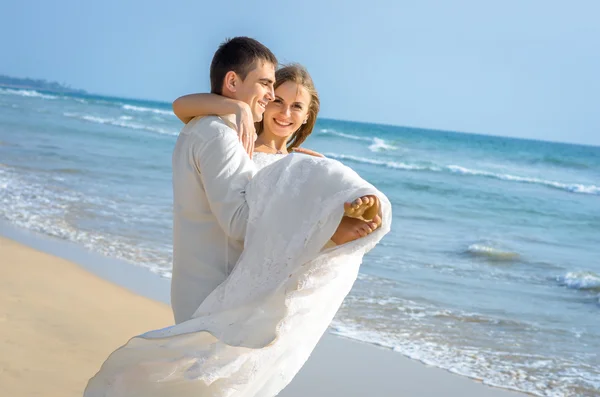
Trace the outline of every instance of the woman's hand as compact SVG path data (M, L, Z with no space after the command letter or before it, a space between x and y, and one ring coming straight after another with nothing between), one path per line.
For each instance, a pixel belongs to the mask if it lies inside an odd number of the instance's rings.
M325 157L324 155L315 151L309 149L298 147L296 147L291 150L294 152L301 153L317 157Z
M244 148L250 157L252 158L255 142L257 136L255 131L254 120L250 106L247 103L238 101L238 108L235 113L236 121L236 127L239 138Z

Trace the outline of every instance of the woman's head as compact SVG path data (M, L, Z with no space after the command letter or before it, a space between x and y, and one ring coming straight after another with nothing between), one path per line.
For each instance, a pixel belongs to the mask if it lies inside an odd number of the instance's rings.
M288 141L288 150L298 146L312 133L320 106L319 98L312 79L305 68L297 64L291 64L283 67L276 71L275 94L275 99L267 105L262 122L256 127L259 135L265 131L280 137L286 137Z

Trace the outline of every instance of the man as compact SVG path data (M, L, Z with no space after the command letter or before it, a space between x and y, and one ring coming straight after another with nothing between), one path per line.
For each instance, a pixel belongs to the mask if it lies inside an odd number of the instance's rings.
M244 192L246 185L255 173L254 165L242 146L230 120L224 117L209 116L192 120L182 129L174 149L172 158L174 207L173 220L173 271L171 289L171 302L176 324L188 320L204 300L218 285L224 281L235 265L242 251L248 213ZM210 69L211 92L248 103L255 122L261 121L266 106L274 97L275 68L278 60L269 49L254 39L243 37L236 37L221 44L213 58Z

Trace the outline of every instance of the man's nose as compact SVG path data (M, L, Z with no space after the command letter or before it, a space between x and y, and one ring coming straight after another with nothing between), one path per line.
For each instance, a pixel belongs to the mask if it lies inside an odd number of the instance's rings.
M270 87L269 91L267 93L267 97L269 101L273 101L275 98L274 92L274 88L272 87Z

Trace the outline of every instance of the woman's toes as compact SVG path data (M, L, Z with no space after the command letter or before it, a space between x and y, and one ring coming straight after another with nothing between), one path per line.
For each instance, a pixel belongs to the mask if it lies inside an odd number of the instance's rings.
M345 203L344 206L345 215L355 218L361 218L361 217L365 220L372 220L374 216L378 214L379 210L379 202L376 196L363 196L356 199L350 203Z
M369 201L370 205L369 206L365 208L362 215L364 219L368 220L372 220L378 215L380 210L380 205L379 200L376 196L371 196Z

